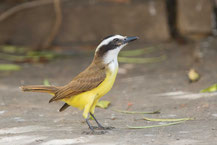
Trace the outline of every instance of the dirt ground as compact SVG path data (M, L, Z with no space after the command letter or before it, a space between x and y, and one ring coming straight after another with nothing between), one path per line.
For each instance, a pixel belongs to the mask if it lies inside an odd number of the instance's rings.
M217 82L217 40L214 38L208 38L205 40L198 42L180 46L174 43L160 44L155 44L152 46L158 46L158 50L144 57L157 56L164 54L168 57L166 60L161 62L149 64L120 64L120 70L113 88L102 100L107 100L111 101L111 106L107 109L96 108L95 115L104 126L112 126L116 128L103 135L86 135L81 133L88 130L88 126L86 125L82 116L82 112L72 107L61 113L58 110L64 102L47 103L52 96L46 94L38 93L24 93L20 91L19 85L42 84L44 79L48 79L53 85L63 85L67 83L90 63L92 57L84 55L75 57L68 59L60 59L54 60L46 64L22 64L23 69L9 74L1 73L0 80L0 145L17 145L46 145L81 144L98 145L103 144L130 145L134 144L153 145L215 145L217 142L217 93L199 93L199 91ZM196 119L172 126L143 129L129 129L126 125L137 126L143 126L161 124L160 122L149 122L142 119L144 116L151 118L179 118L192 117ZM187 73L190 68L194 68L201 74L201 79L195 83L189 83ZM125 110L128 109L132 111L151 111L160 110L161 114L123 114L112 110L117 109ZM142 48L148 44L137 43L133 43L126 49ZM128 102L134 104L128 108ZM95 125L94 121L90 122Z

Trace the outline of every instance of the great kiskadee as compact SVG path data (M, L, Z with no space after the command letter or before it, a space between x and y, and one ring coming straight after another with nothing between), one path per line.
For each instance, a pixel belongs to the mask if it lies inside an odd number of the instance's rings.
M51 102L60 100L66 103L60 108L60 112L71 106L78 108L83 111L83 117L85 118L86 122L91 130L94 131L93 126L90 125L89 120L89 113L96 122L99 128L105 129L95 118L94 113L95 107L100 98L106 94L112 87L116 78L118 70L118 55L121 49L129 43L139 38L137 37L129 37L118 35L112 35L103 39L103 40L98 46L95 51L95 55L93 60L91 64L82 72L75 77L73 79L71 82L64 86L56 87L58 86L45 86L41 85L25 86L20 87L23 91L40 92L48 93L54 96L48 101Z

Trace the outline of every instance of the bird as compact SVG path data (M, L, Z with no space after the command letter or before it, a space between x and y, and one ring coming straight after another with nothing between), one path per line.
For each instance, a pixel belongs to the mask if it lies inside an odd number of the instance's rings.
M90 130L94 132L94 127L90 125L89 119L90 115L95 120L97 124L99 129L105 129L97 120L94 114L95 109L96 105L100 98L110 91L115 81L117 75L118 69L118 55L121 49L131 42L138 39L136 36L130 37L118 35L112 35L105 37L97 47L95 51L94 57L91 64L83 71L73 78L71 82L63 86L53 86L37 85L33 85L21 86L22 91L27 92L38 92L51 94L53 96L50 100L49 103L56 101L63 101L64 105L58 110L61 112L68 108L70 106L83 110L83 116Z

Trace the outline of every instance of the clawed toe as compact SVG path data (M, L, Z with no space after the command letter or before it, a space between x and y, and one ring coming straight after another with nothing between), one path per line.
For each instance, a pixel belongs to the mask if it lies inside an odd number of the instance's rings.
M108 127L103 127L105 131L106 130L111 130L116 128L114 127L110 127L112 126Z
M93 126L93 129L100 130L111 130L115 128L116 127L105 127Z
M107 133L107 131L103 130L99 131L83 131L82 134L89 135L102 135Z

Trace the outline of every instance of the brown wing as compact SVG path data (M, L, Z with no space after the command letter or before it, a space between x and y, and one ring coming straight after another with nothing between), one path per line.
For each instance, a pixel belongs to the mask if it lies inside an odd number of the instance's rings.
M95 88L105 79L106 75L105 71L105 67L99 64L97 65L94 63L92 63L89 67L77 76L68 84L59 89L55 94L55 95L49 102L55 101L60 99L72 97L83 92L88 91Z

